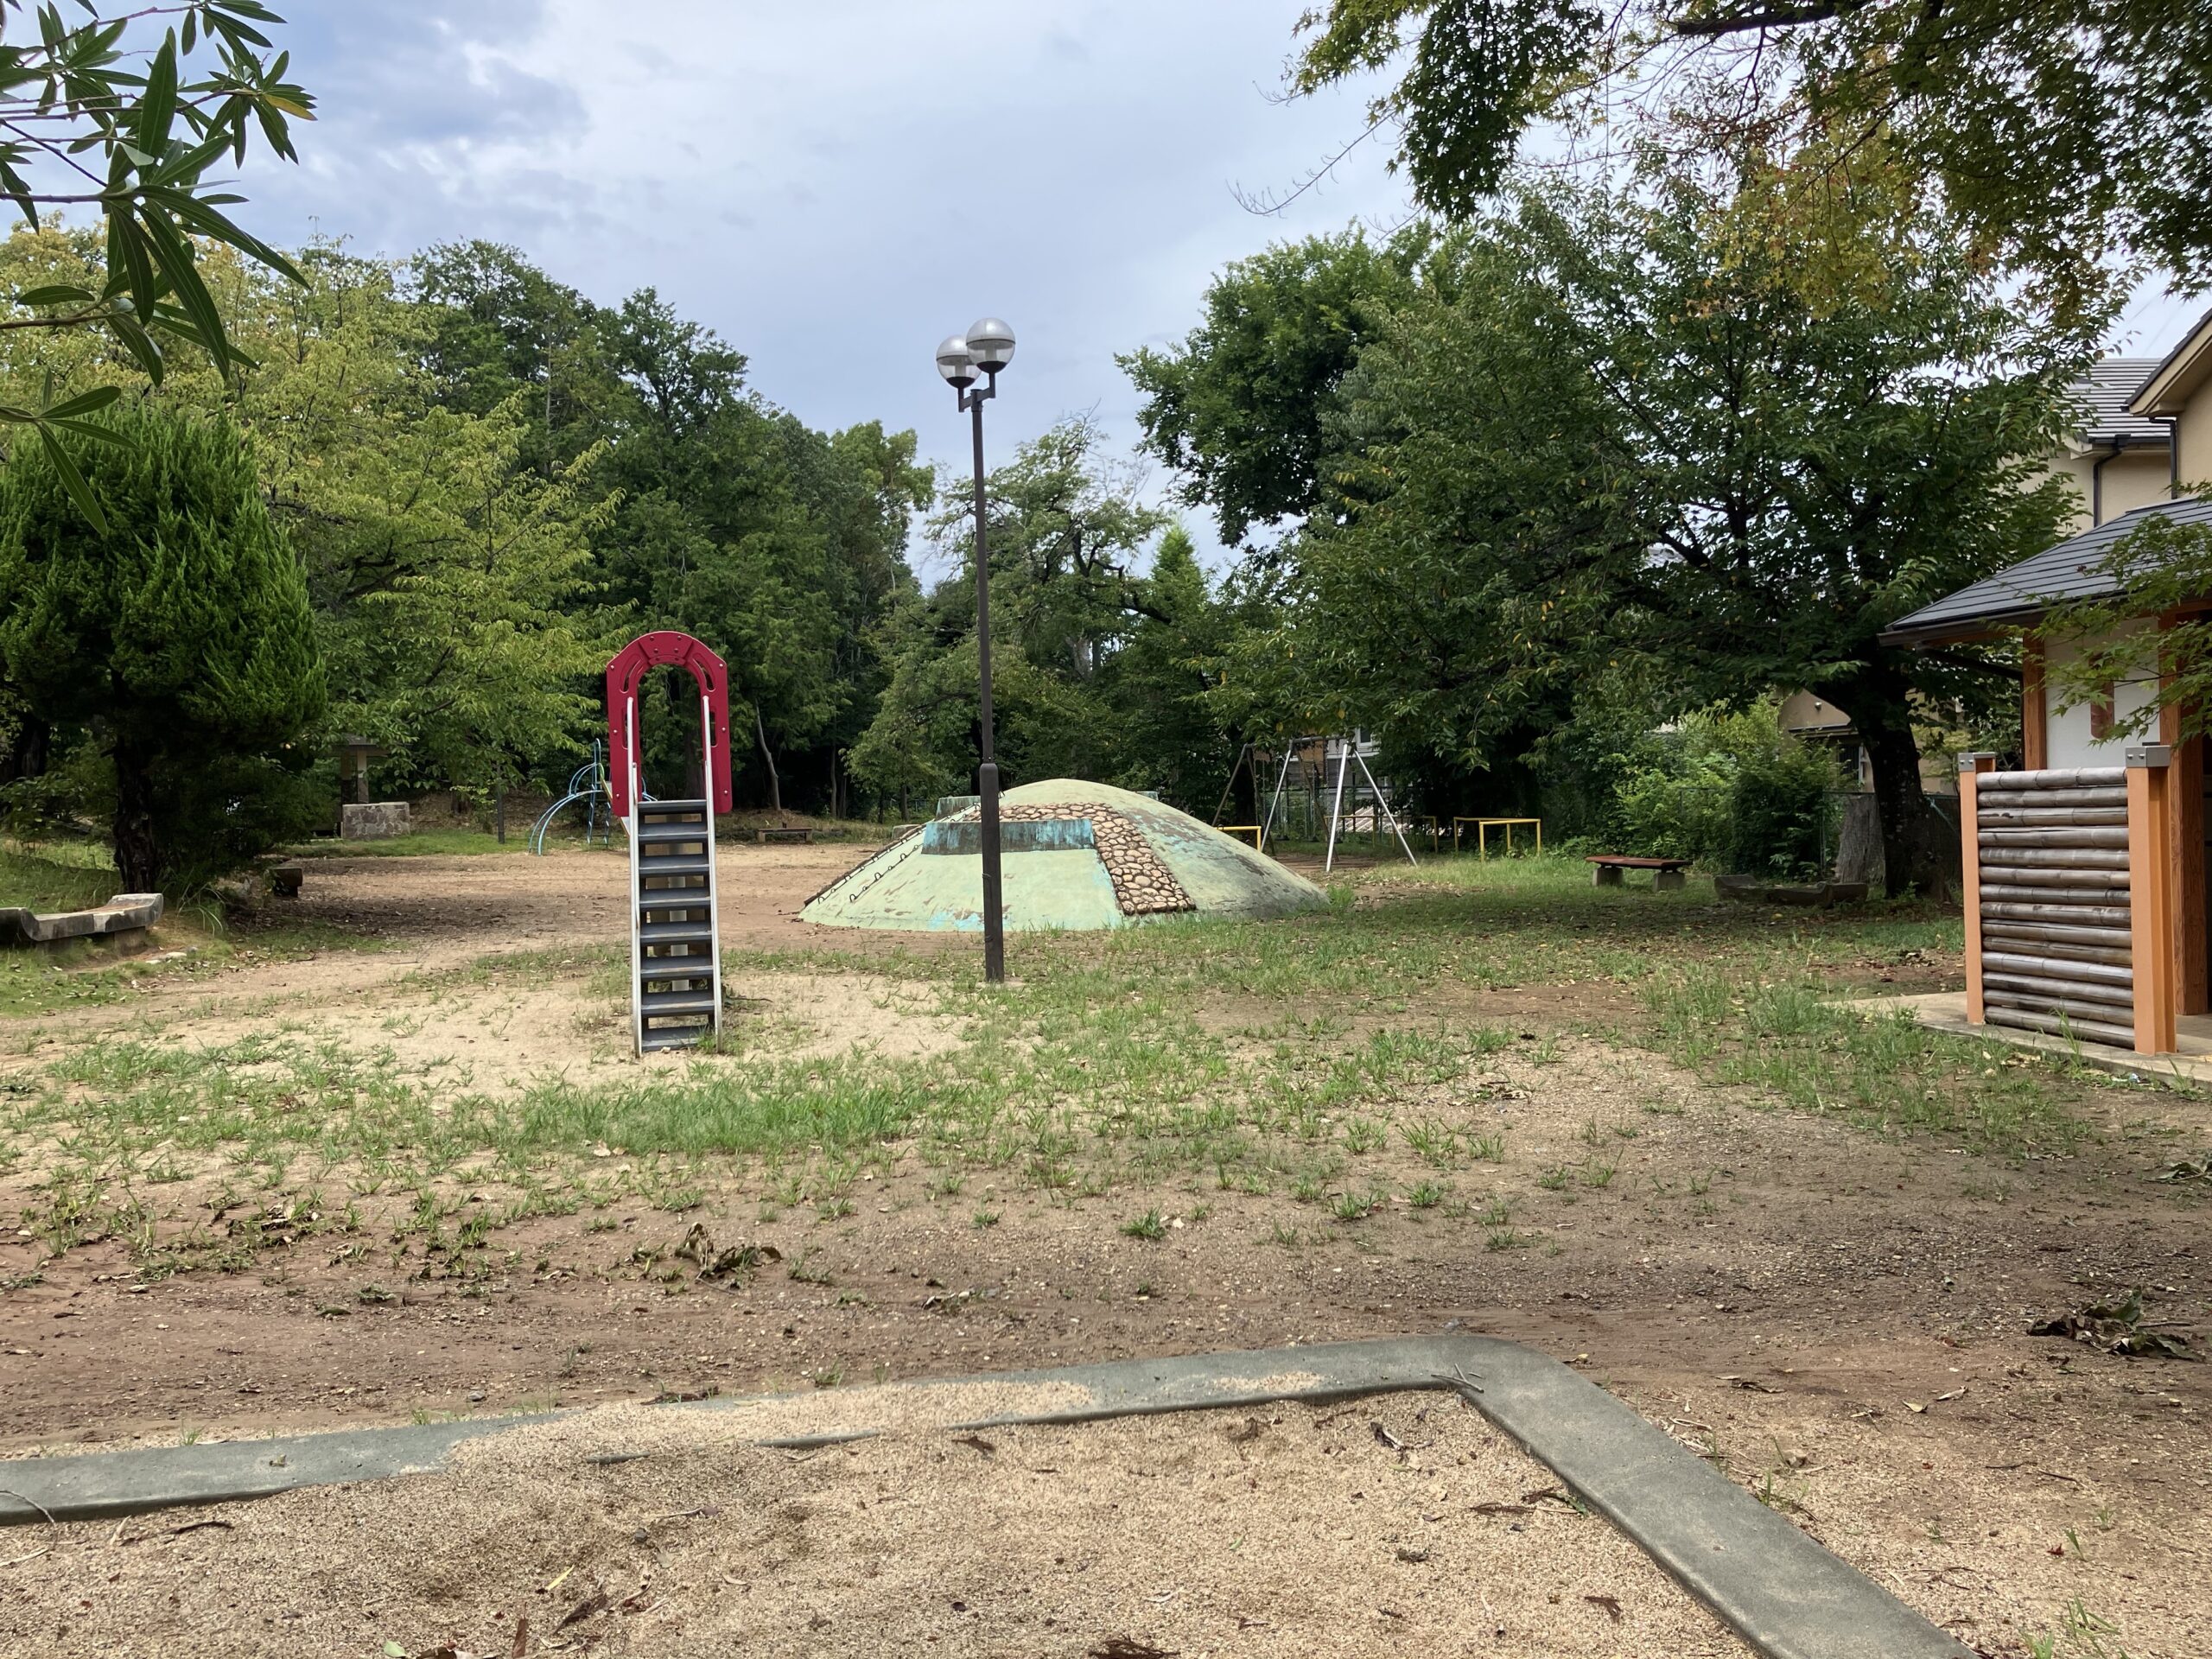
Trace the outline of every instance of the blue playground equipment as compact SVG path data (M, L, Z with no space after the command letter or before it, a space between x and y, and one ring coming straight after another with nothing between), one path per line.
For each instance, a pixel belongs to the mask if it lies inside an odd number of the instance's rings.
M612 847L612 833L618 821L613 811L602 739L593 741L593 760L575 770L569 781L568 793L550 805L537 820L531 837L531 852L543 855L544 839L553 822L566 807L581 803L586 806L585 848L599 843Z

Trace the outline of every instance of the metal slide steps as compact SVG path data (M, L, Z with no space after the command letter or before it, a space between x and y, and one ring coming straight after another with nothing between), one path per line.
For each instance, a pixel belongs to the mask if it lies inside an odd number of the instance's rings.
M719 1029L721 1001L712 815L705 800L637 802L632 830L638 1046L641 1052L696 1045Z

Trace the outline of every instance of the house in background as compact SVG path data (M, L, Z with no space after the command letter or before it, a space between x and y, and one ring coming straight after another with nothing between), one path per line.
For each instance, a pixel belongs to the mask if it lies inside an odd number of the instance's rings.
M2090 379L2091 428L2054 463L2081 484L2084 507L2077 533L2046 550L1897 620L1885 641L1930 648L2024 629L2020 772L1993 774L1993 756L1960 757L1970 1022L2066 1034L2149 1052L2212 1051L2212 918L2208 918L2206 772L2202 737L2182 738L2176 710L2161 711L2155 742L2118 735L2127 719L2157 703L2155 680L2116 683L2087 704L2060 709L2049 673L2074 646L2037 638L2036 624L2057 601L2113 595L2120 589L2104 563L2119 543L2153 516L2212 529L2212 503L2184 487L2212 480L2212 313L2163 360L2107 359ZM2130 629L2170 627L2182 612L2132 620Z
M2158 359L2112 357L2100 361L2074 390L2091 410L2087 429L2073 436L2054 460L2053 467L2073 480L2082 503L2072 528L2077 534L2137 508L2171 499L2177 474L2171 425L2164 416L2133 411L2136 396L2161 366Z

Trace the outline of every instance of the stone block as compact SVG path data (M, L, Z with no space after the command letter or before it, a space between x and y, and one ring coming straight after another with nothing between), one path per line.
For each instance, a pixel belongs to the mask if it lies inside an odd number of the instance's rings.
M411 809L409 802L346 803L341 808L340 836L345 840L369 840L395 838L411 832Z

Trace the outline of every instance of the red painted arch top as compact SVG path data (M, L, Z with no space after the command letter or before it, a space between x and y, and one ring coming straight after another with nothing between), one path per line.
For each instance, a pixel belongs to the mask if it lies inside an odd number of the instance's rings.
M729 813L734 804L728 739L728 677L724 661L702 641L677 631L657 631L635 639L610 661L606 673L610 786L615 816L626 818L632 811L634 757L631 741L639 724L639 687L652 669L678 665L689 671L697 683L710 721L706 758L713 808L716 813Z

